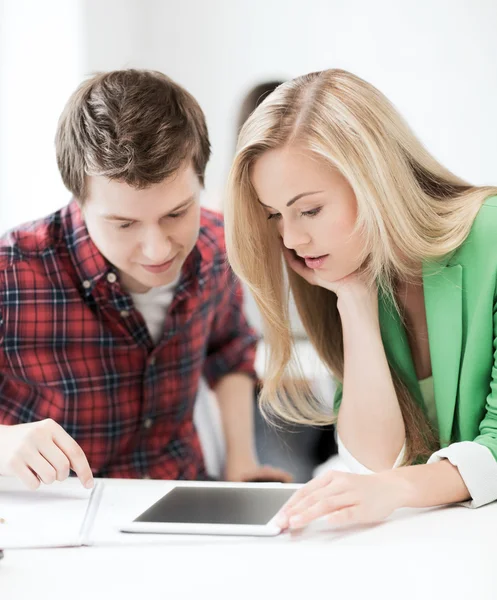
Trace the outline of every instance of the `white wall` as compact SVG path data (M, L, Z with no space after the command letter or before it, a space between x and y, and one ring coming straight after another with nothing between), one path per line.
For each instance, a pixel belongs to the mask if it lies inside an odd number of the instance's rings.
M60 207L66 202L68 195L60 180L56 165L53 141L58 117L68 96L79 82L83 73L82 59L84 45L80 35L82 24L81 4L79 0L50 0L43 2L32 0L0 0L0 233L19 223L42 216Z
M219 206L226 175L234 145L235 120L240 100L247 89L264 79L287 77L327 67L347 68L371 81L392 99L430 149L444 164L474 183L496 183L497 97L497 2L493 0L419 0L415 3L384 0L185 0L45 0L1 0L0 87L0 232L16 223L49 212L68 199L55 168L53 137L57 118L67 97L82 76L93 71L132 66L161 69L187 87L199 100L206 113L212 137L213 157L207 173L207 204Z
M452 170L475 183L496 183L497 97L497 2L493 0L420 0L414 2L351 0L165 0L91 0L86 3L89 28L87 70L119 68L125 66L149 67L163 70L188 88L199 100L206 113L211 133L214 155L208 171L208 202L214 205L219 203L234 144L235 121L239 103L245 91L254 84L268 78L285 78L328 67L346 68L371 81L393 100L431 151Z

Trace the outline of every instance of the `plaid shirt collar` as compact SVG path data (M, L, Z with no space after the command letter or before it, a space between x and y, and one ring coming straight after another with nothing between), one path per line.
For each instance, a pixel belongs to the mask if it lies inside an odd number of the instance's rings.
M63 235L74 267L81 281L82 287L86 295L90 295L101 281L105 281L108 274L113 273L117 274L117 269L103 256L94 243L89 234L77 201L73 199L62 211ZM213 264L213 258L203 234L202 226L196 244L183 265L175 296L178 301L185 297L198 295L205 284L209 272Z

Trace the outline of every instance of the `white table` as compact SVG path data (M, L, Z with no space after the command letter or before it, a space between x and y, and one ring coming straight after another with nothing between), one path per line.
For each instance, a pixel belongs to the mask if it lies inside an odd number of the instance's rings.
M104 492L92 533L94 545L90 547L35 550L8 550L0 564L0 600L48 599L52 600L109 599L128 600L195 598L237 599L241 598L358 599L462 599L495 600L497 596L497 576L495 542L497 531L497 503L475 510L458 507L451 507L420 511L408 510L399 511L388 521L377 526L335 532L317 525L300 534L283 534L274 538L246 538L203 536L141 535L117 533L119 524L132 518L165 493L171 483L160 481L104 480ZM79 485L75 479L68 485Z

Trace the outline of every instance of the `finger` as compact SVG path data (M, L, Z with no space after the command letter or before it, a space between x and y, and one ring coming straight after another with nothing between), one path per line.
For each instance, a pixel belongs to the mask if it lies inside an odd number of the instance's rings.
M288 266L293 270L300 276L311 283L313 282L308 279L314 277L314 271L308 268L302 260L296 256L295 252L283 246L283 250L284 256Z
M296 492L282 507L275 517L275 522L281 529L285 529L289 527L289 515L295 506L301 502L305 498L312 493L324 487L329 484L335 475L335 472L331 471L327 471L322 475L312 480Z
M293 481L293 476L289 473L283 470L278 469L276 472L276 478L277 480L282 482L283 483L292 483Z
M299 502L285 511L289 518L295 515L300 514L306 510L310 507L327 498L331 497L336 494L331 490L329 485L322 488L311 493L305 497Z
M354 506L348 506L334 512L328 516L327 521L330 525L335 526L349 526L357 524L363 522L360 518L360 507L356 505Z
M350 489L343 481L337 480L332 480L329 484L322 487L307 495L299 502L286 509L286 512L289 517L302 512L309 507L327 497L331 497L337 495L342 494Z
M52 465L56 473L56 479L59 481L63 481L69 477L70 471L70 463L68 458L54 442L50 442L43 447L39 449L40 454Z
M82 449L72 437L59 426L52 436L55 442L68 459L72 468L86 489L93 487L93 475L87 459Z
M313 276L313 271L304 264L301 259L297 258L293 251L288 249L284 246L284 255L286 260L289 267L294 270L297 274L306 279L309 276Z
M326 486L329 485L335 476L335 472L330 470L326 472L322 475L313 479L297 491L284 506L281 510L285 511L290 510L305 498L316 491L321 489Z
M57 479L57 473L51 464L40 454L38 450L34 450L25 456L26 464L42 482L48 485L52 484Z
M279 481L286 483L290 483L293 479L292 475L282 469L276 468L269 465L264 465L259 469L257 473L257 477L258 477L270 480Z
M301 512L289 518L289 525L292 529L304 527L314 520L332 514L335 510L340 510L346 507L352 506L354 502L350 494L344 493L346 494L340 494L329 497L324 497Z
M23 461L19 460L17 464L12 467L11 473L19 479L28 489L32 490L36 490L40 485L40 480L32 471Z

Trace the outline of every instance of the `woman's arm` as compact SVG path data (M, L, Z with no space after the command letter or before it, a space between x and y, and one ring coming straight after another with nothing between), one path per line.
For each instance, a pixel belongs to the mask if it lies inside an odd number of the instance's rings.
M452 465L447 459L436 463L404 467L377 474L380 478L384 479L387 483L391 482L398 491L398 507L428 507L465 501L470 498L470 494L461 476L457 467Z
M338 305L342 323L344 348L344 371L343 394L338 417L337 427L340 438L348 450L361 464L374 471L380 471L392 468L403 446L405 439L405 429L402 415L382 342L378 316L378 302L376 289L368 289L356 278L337 289Z
M358 271L334 282L320 278L318 272L307 267L289 250L283 247L284 256L290 268L312 285L317 285L337 294L337 307L341 318L344 349L344 377L342 399L338 415L337 426L338 433L344 445L355 459L370 470L379 471L392 468L400 454L405 442L405 428L402 414L392 379L381 336L378 311L378 292L376 286L367 286Z

